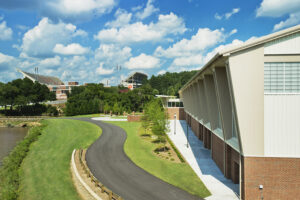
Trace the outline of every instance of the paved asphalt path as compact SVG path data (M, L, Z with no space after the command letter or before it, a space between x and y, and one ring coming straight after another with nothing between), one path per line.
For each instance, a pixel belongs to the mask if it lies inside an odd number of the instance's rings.
M180 189L161 180L150 174L137 166L128 158L123 149L123 146L127 136L125 131L119 127L99 121L95 121L88 118L80 118L79 120L91 122L102 128L102 135L91 145L87 151L86 158L87 164L94 176L99 180L107 187L119 195L126 200L200 200L201 198L192 195L183 190Z

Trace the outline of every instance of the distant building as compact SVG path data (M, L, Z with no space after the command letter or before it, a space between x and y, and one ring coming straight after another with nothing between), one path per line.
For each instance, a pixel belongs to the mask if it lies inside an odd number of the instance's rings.
M24 77L25 78L26 77L35 82L36 81L47 86L48 87L50 91L52 91L56 93L56 99L59 100L63 100L67 99L67 93L71 92L72 88L72 87L80 85L78 84L79 83L74 81L72 82L68 82L68 85L65 85L59 78L51 76L47 76L29 73L23 71L19 69L18 70Z
M163 106L166 110L168 114L169 119L173 119L172 120L175 118L178 120L184 120L185 118L185 114L183 105L183 101L175 96L161 95L156 95L156 97L161 99L162 101Z
M139 72L135 72L130 75L123 81L122 82L123 85L131 90L135 89L136 88L141 87L142 85L143 80L147 80L147 76L148 77L146 74Z

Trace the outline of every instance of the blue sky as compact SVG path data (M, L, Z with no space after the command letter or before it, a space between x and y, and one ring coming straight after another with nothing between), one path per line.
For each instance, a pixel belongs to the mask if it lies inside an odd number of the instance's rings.
M22 76L15 70L18 68L33 73L35 67L39 67L39 74L43 74L58 77L65 81L78 81L82 83L93 82L97 83L101 82L116 85L129 74L135 71L140 71L150 75L162 74L167 71L176 72L187 70L199 69L219 50L289 27L300 24L300 0L253 0L249 1L229 0L212 0L208 1L202 0L85 0L8 0L0 0L0 82L6 82ZM121 66L121 70L117 70L116 65Z

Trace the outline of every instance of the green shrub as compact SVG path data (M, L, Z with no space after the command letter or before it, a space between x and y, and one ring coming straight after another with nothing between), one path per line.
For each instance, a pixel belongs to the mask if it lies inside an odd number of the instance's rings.
M44 126L40 126L42 127L34 127L30 129L26 137L20 142L17 145L8 156L3 159L3 165L0 169L0 199L10 200L14 200L18 198L19 178L19 169L21 165L29 150L31 143L32 143L37 140L39 135L41 135L41 132Z
M182 156L173 143L169 138L170 137L166 137L169 143L174 150L181 162L184 163L185 161Z

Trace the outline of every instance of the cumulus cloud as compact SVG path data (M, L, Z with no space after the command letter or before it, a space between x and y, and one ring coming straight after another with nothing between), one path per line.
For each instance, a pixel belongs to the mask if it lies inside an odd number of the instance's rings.
M215 17L215 19L219 20L224 19L222 18L228 19L234 15L235 14L237 14L240 10L240 8L233 8L231 12L226 13L222 15L219 15L217 12L214 17Z
M129 13L125 10L119 8L116 12L114 16L115 16L116 19L114 21L108 22L104 25L106 26L111 27L121 27L125 25L129 24L129 21L130 23L132 17L132 13Z
M60 22L55 25L52 21L47 18L42 18L38 25L27 31L24 35L21 46L22 54L26 56L39 57L53 57L53 50L57 44L65 44L69 42L73 37L78 36L78 31L75 25Z
M194 55L186 57L179 57L174 59L171 65L178 66L191 66L200 65L204 64L204 59L202 55L203 54L197 54L195 55Z
M7 1L0 1L0 8L13 9L18 9L31 10L38 11L41 16L45 16L55 20L61 19L66 20L72 20L81 21L90 19L95 16L99 16L106 13L110 12L116 4L115 0L49 0L45 1L35 0L11 0Z
M221 42L225 41L226 37L226 34L225 34L223 29L209 30L211 29L205 28L199 28L197 33L190 38L192 39L185 39L185 38L174 44L170 47L166 49L163 49L160 45L155 51L155 55L170 58L175 57L190 56L205 50Z
M280 17L287 14L294 13L298 11L300 11L300 0L290 0L286 1L278 0L263 0L260 6L256 11L256 16L259 17L265 16L266 17Z
M139 55L140 56L130 58L130 60L125 63L125 67L129 69L149 69L153 68L160 67L160 59L157 58L143 53Z
M106 69L102 66L104 66L104 63L100 63L100 66L96 69L96 73L99 75L109 75L113 73L114 72L113 68L109 69Z
M0 23L0 40L8 40L12 39L12 36L13 32L11 28L7 27L6 21L2 21L4 22Z
M53 50L54 53L56 53L64 55L80 55L85 54L89 52L89 48L83 47L79 44L77 43L73 43L66 46L65 46L62 44L56 44Z
M4 54L0 52L0 65L9 63L10 62L14 60L14 57L7 55Z
M277 31L277 30L292 26L300 23L300 0L291 0L287 1L273 0L263 0L260 6L256 11L256 16L259 17L274 17L272 18L282 17L288 15L288 18L279 22L279 23L275 24L273 28L273 31Z
M154 6L153 4L154 0L148 0L145 8L143 8L145 9L141 11L136 13L135 16L140 19L142 20L150 16L154 13L159 11L159 9L155 7Z
M157 41L161 40L166 36L171 34L174 35L185 33L186 29L183 19L177 16L172 12L167 15L159 15L157 23L143 24L142 22L138 22L131 24L126 25L119 28L113 28L100 30L97 35L93 37L103 42L120 43L126 44L127 43L133 43L151 41Z
M161 70L156 74L158 75L162 75L166 73L166 70Z
M288 27L295 25L300 23L300 12L296 12L298 13L293 13L289 15L288 19L285 20L280 22L280 23L274 25L274 26L273 30L275 31Z
M59 66L61 62L61 58L58 56L56 56L52 58L47 58L40 61L40 66L47 67L52 67Z
M95 55L95 60L100 61L114 65L121 64L128 60L128 58L132 56L131 52L131 48L127 46L123 47L113 44L101 44L97 50L96 48Z

